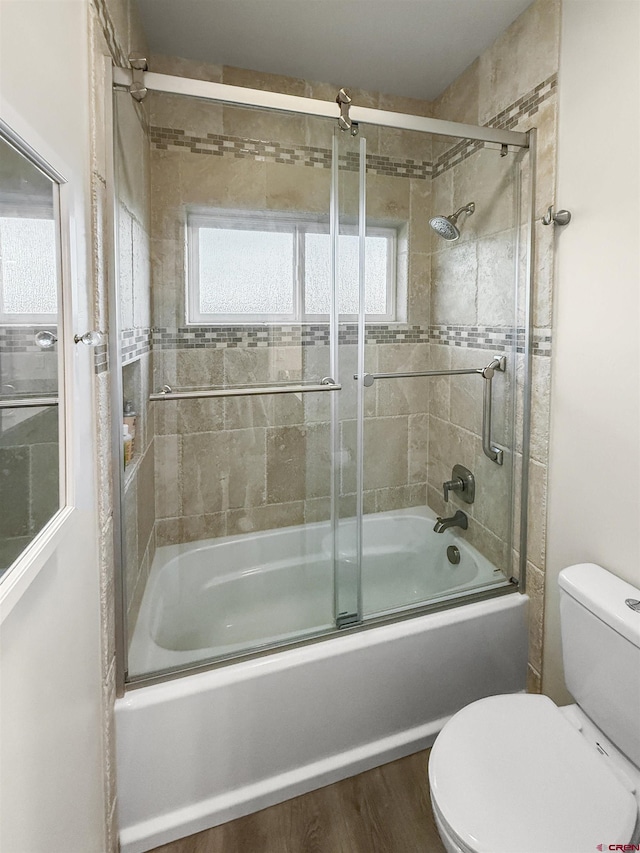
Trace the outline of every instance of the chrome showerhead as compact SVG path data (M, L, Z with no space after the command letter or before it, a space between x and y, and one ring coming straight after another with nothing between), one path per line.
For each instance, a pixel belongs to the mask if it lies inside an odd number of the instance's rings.
M462 213L469 215L473 214L475 210L475 203L472 202L460 208L450 216L437 216L431 219L429 223L432 229L440 236L447 241L456 241L460 236L460 231L457 225L457 220Z

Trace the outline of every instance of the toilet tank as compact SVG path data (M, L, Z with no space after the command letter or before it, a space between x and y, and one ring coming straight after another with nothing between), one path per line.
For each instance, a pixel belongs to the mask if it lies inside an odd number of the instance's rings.
M626 599L640 600L640 590L595 564L578 564L563 570L559 576L562 645L566 684L579 706L608 737L636 766L640 767L640 614L625 604Z

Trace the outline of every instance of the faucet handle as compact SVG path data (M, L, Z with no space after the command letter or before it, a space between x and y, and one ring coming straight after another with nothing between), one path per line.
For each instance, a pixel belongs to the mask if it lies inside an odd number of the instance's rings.
M459 493L462 500L469 504L473 503L475 498L475 480L473 475L468 469L461 465L457 464L453 466L452 475L452 479L444 482L443 487L444 499L446 503L449 499L449 494L451 491Z
M443 483L443 487L444 499L447 503L449 499L449 491L462 492L466 486L463 481L460 477L456 477L452 479Z

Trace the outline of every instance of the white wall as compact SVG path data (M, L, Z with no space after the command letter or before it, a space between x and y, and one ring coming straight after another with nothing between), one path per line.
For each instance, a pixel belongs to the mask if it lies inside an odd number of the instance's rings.
M562 673L558 610L557 575L564 566L583 561L595 562L640 587L640 251L640 4L635 0L564 0L559 85L558 202L573 212L572 223L557 236L557 253L548 522L544 668L543 691L559 701L568 701Z
M105 849L100 653L100 624L95 511L92 380L92 353L87 347L70 347L74 381L73 448L75 507L51 557L3 621L0 662L0 849L5 853L102 853ZM87 235L89 212L89 120L87 0L0 0L0 116L65 174L73 207L74 313L75 332L89 329L87 262Z

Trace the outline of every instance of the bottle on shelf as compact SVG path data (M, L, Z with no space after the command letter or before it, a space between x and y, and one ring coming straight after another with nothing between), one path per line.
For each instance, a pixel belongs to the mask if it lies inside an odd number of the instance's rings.
M130 463L133 457L133 441L130 434L128 425L125 423L123 426L123 447L124 465L125 469Z
M123 409L123 423L128 426L131 439L132 448L130 449L132 458L136 450L136 436L137 414L134 410L133 403L130 401L125 401Z

